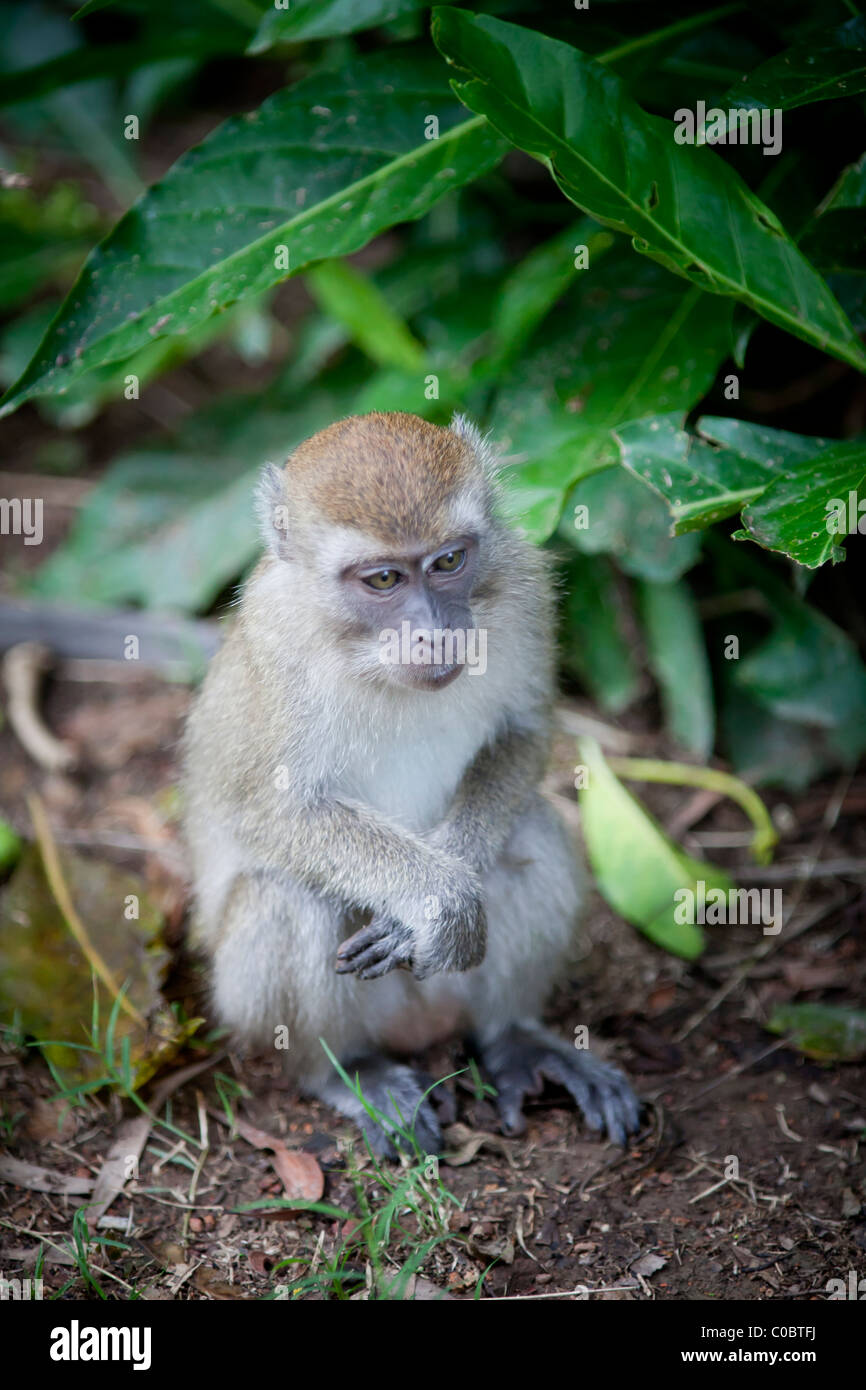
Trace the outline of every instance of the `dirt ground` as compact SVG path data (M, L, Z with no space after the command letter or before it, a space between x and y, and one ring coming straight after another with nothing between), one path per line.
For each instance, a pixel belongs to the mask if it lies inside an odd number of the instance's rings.
M473 1298L485 1270L480 1297L568 1295L637 1300L824 1299L828 1280L866 1271L866 1066L820 1064L802 1056L763 1027L774 1004L790 1000L859 1004L865 976L866 773L825 781L798 797L768 795L783 837L768 880L749 870L741 814L727 803L704 809L698 796L678 788L640 787L641 796L692 852L742 872L741 882L781 885L792 921L779 937L760 937L749 927L708 927L709 949L690 966L658 951L593 898L572 979L563 986L549 1016L567 1034L585 1022L601 1049L627 1069L647 1103L647 1127L625 1153L592 1139L562 1096L551 1090L528 1105L528 1132L516 1141L500 1136L494 1108L467 1072L447 1084L457 1111L438 1174L461 1205L449 1207L450 1236L433 1248L407 1291L417 1297ZM351 1228L343 1219L288 1211L243 1213L239 1207L283 1193L271 1153L230 1132L214 1077L234 1076L250 1093L234 1103L242 1122L313 1156L324 1174L324 1201L355 1212L357 1191L346 1170L351 1127L327 1108L292 1094L273 1059L243 1059L221 1055L171 1099L172 1122L208 1142L204 1159L152 1130L138 1172L108 1209L115 1222L99 1232L126 1248L104 1247L91 1261L109 1297L169 1299L259 1299L322 1262ZM165 989L192 1014L206 1010L202 976L180 950L186 902L176 824L176 749L189 692L147 676L120 683L64 679L62 666L44 706L50 727L82 749L81 770L72 776L47 775L34 767L6 726L0 733L0 815L29 835L23 792L36 789L44 800L57 842L139 872L164 910L177 961ZM0 1104L9 1155L83 1181L95 1178L132 1107L102 1092L63 1117L45 1063L33 1050L0 1052ZM6 1278L30 1276L41 1244L45 1297L66 1287L65 1298L93 1298L67 1247L80 1196L36 1190L8 1180L0 1182L0 1269ZM562 734L548 788L573 819L571 739ZM640 752L671 753L653 733L654 714L646 709L630 734ZM467 1065L456 1045L425 1057L428 1072L439 1078ZM382 1194L374 1173L364 1185L373 1205ZM207 1057L200 1049L176 1060L175 1067ZM806 860L812 873L798 880L792 866ZM571 701L571 715L592 710Z

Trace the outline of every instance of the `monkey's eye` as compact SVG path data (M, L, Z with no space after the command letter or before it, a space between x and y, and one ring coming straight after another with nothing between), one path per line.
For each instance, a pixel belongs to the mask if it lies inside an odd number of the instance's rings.
M436 559L430 568L436 571L450 573L454 572L460 569L464 562L466 554L465 549L460 549L447 552Z
M364 577L363 582L372 588L378 591L386 591L394 588L400 577L398 571L391 569L383 569L373 574Z

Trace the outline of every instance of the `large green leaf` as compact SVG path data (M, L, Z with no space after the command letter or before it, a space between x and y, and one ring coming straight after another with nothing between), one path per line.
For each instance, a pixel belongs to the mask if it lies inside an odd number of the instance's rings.
M672 534L679 535L704 528L735 513L761 495L770 484L796 470L804 471L828 441L788 433L726 418L702 417L696 435L683 429L684 416L673 413L633 420L615 429L623 464L666 502L672 522Z
M675 144L671 124L644 112L629 96L621 80L599 63L570 46L512 24L448 7L434 10L433 37L446 58L461 72L453 85L467 107L483 115L514 144L545 164L566 196L603 223L633 235L635 247L712 293L733 296L776 324L865 371L866 353L831 291L794 244L774 214L748 188L733 168L707 147Z
M747 530L736 535L740 540L747 536L769 549L780 551L812 569L828 560L844 558L841 546L847 534L866 531L866 521L861 528L863 510L860 506L866 487L866 439L841 442L776 430L724 417L703 417L699 422L700 433L735 455L741 463L750 463L770 469L766 487L753 499L747 499L742 518Z
M269 323L262 301L251 299L233 305L223 314L201 322L197 328L184 337L166 338L153 341L122 363L109 363L76 380L62 395L45 395L36 401L41 416L61 429L78 429L94 418L107 402L121 394L130 377L136 377L139 392L155 378L200 352L216 340L233 338L236 350L242 355L243 332L250 322ZM35 309L13 321L0 335L0 385L5 386L16 380L28 363L57 311L58 301L42 300Z
M829 559L835 562L844 558L842 543L848 534L866 533L866 439L831 444L794 473L777 479L743 511L742 518L747 536L768 549L782 552L808 568L816 568Z
M291 0L290 5L284 8L268 7L247 50L252 53L258 53L280 43L291 43L348 34L370 28L417 13L429 7L430 0Z
M443 264L424 257L412 269L415 258L411 252L399 255L390 269L396 274L380 277L382 293L393 309L402 302L411 314L413 330L426 342L425 360L410 369L382 371L365 383L353 408L355 414L375 410L406 410L445 424L456 409L479 418L483 415L489 384L498 369L484 354L490 343L491 325L502 291L502 270L497 261L474 264L475 255L454 247ZM362 345L372 358L379 350L371 343Z
M698 422L698 435L682 429L682 417L672 414L630 421L616 430L624 465L667 502L675 535L704 528L741 510L745 531L737 532L737 539L752 539L765 548L782 552L810 569L845 556L841 546L846 535L866 532L866 507L866 440L835 442L771 429L732 419L705 417Z
M826 202L824 212L847 208L863 208L866 204L866 152L858 160L844 169Z
M86 500L64 545L45 562L28 586L28 593L74 602L111 604L133 602L157 609L193 611L207 607L223 587L242 572L256 552L257 540L253 517L252 496L258 469L239 467L236 458L207 456L165 448L123 455L114 461Z
M515 465L506 471L505 481L513 512L526 532L541 541L556 527L570 489L588 475L617 462L618 454L611 431L624 421L659 411L691 408L709 388L725 352L730 303L683 285L651 262L634 257L622 239L590 261L590 269L580 272L574 287L541 326L517 363L503 374L491 417L493 432ZM690 564L697 550L688 542L671 550L665 508L646 498L628 475L617 469L617 478L591 488L592 496L575 501L599 504L590 508L590 526L571 537L580 549L626 553L644 578L671 579ZM690 556L688 562L660 572L656 563L660 552ZM611 511L598 490L614 489ZM573 263L572 246L560 248L569 266ZM641 568L642 555L649 557L650 569ZM642 513L635 531L634 507Z
M830 442L822 437L801 435L760 425L730 417L702 416L698 422L699 433L705 438L735 453L742 458L764 466L772 476L798 467L813 457Z
M661 947L685 959L695 959L703 950L703 933L695 921L679 920L678 908L683 902L681 891L696 893L698 883L727 891L731 880L717 867L691 859L678 848L614 775L594 740L586 738L579 741L580 762L586 771L584 786L579 793L583 833L595 881L609 905Z
M577 249L584 248L592 266L614 243L614 238L591 219L584 217L533 249L515 268L504 282L491 326L494 343L491 361L500 367L516 358L538 325L573 282L578 272L575 265Z
M803 250L822 272L859 333L866 334L866 153L854 163L846 167L828 196L823 199L816 215L809 219L802 241Z
M721 672L720 740L726 757L740 776L754 786L778 786L790 791L803 791L824 774L840 767L840 760L833 733L795 720L786 720L741 689L736 678L736 662L724 662Z
M833 30L810 34L779 54L775 55L732 86L720 102L720 107L730 109L774 109L787 110L817 102L853 96L866 89L866 17L858 14ZM727 128L728 121L719 121L716 128L719 132Z
M847 726L851 735L850 752L852 760L866 741L866 730L863 726L863 711L866 706L866 673L851 639L819 612L789 595L784 603L777 597L777 622L772 632L756 650L741 659L737 672L741 685L760 701L782 717L829 728Z
M505 146L482 118L458 123L462 111L448 97L434 61L402 55L398 74L392 56L385 52L327 77L319 74L268 99L258 111L227 122L185 156L129 212L91 256L27 371L4 399L4 413L36 394L60 391L82 374L109 361L121 360L160 335L182 334L234 301L259 292L314 261L349 254L392 223L419 218L445 193L493 167ZM440 119L439 139L425 139L425 122L432 113ZM280 247L287 248L290 271L282 267Z
M624 466L668 503L673 533L677 535L701 529L736 512L748 501L762 492L771 476L764 463L743 457L733 450L718 449L682 428L684 416L672 413L664 416L648 416L628 422L615 430Z

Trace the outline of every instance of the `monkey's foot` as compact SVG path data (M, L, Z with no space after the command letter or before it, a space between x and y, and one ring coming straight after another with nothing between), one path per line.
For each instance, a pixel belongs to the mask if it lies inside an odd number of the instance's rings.
M429 1099L424 1097L430 1086L430 1079L408 1066L380 1057L373 1057L346 1064L345 1069L354 1082L357 1075L363 1099L382 1117L381 1122L370 1115L357 1095L338 1077L334 1076L319 1093L321 1097L351 1119L360 1127L374 1152L381 1157L395 1158L398 1147L408 1153L413 1153L412 1137L423 1154L436 1155L441 1152L442 1142L439 1120Z
M411 961L413 942L411 930L398 920L383 916L376 916L370 923L342 942L337 953L336 971L341 974L356 973L361 979L374 979L396 968L408 968Z
M522 1111L524 1099L541 1093L545 1078L568 1090L590 1128L606 1133L615 1143L626 1145L628 1134L637 1132L640 1126L640 1103L625 1076L617 1068L596 1058L588 1051L576 1049L539 1024L514 1024L482 1049L482 1059L497 1089L497 1103L504 1131L515 1135L523 1132L526 1123Z

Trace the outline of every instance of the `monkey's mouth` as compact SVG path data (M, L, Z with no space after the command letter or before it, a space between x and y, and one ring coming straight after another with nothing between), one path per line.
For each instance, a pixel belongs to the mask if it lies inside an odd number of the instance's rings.
M430 664L397 668L402 683L419 690L434 690L443 689L457 679L463 670L463 663L435 665Z

